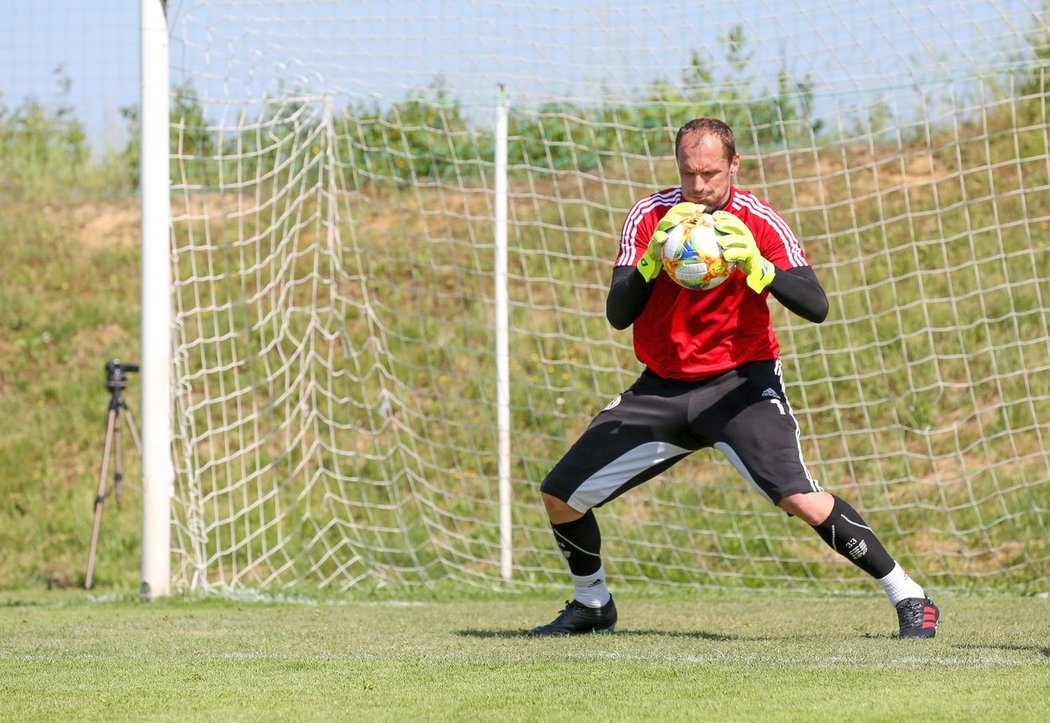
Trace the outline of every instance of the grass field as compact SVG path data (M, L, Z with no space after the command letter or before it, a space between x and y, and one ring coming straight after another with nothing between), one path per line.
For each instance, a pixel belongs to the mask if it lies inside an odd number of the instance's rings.
M829 283L838 319L825 327L792 329L789 360L823 358L803 397L812 443L830 478L864 502L931 589L996 590L995 597L942 597L942 633L933 641L898 641L894 614L881 596L831 597L767 591L700 592L689 586L698 570L728 584L844 583L816 538L797 544L781 516L737 515L751 506L722 487L664 488L658 505L631 504L605 540L618 564L621 625L615 636L530 640L523 631L555 616L567 591L504 594L406 588L308 599L171 599L143 605L130 593L139 576L138 462L129 453L129 500L106 508L94 595L82 591L107 402L102 365L109 358L139 359L138 203L128 186L94 180L66 198L66 166L50 158L33 167L58 169L49 184L0 201L0 238L8 268L0 295L0 414L8 423L0 452L0 721L189 720L1050 720L1050 598L1005 596L1005 589L1047 590L1046 469L1039 402L1046 400L1045 278L1031 251L1048 225L1042 100L1032 122L1020 133L1002 131L1003 112L960 149L953 135L903 149L830 148L826 157L762 159L762 179L795 174L793 218ZM529 198L557 197L558 205L517 199L521 269L512 291L524 346L516 346L516 451L522 463L517 535L522 588L566 576L538 502L536 484L593 405L597 389L616 389L627 344L610 340L603 315L607 250L596 254L589 219L603 190L581 183L578 197L551 181ZM438 239L417 260L416 277L436 284L381 284L383 259L371 258L371 297L382 301L392 349L423 419L471 418L463 398L484 402L488 368L474 369L489 314L487 273L463 274L462 262L489 227L485 196L415 188L406 198L357 196L345 238L382 239L382 216L401 208L423 228L436 221L413 207L466 209L440 215ZM425 427L448 451L422 468L433 487L435 518L410 530L409 548L450 518L457 526L436 548L454 547L472 573L488 559L497 532L471 504L491 498L493 447L474 423ZM190 209L197 236L177 224L176 247L203 270L271 221L263 213L244 227ZM368 515L378 532L363 548L394 552L378 564L402 572L417 563L404 552L399 507L377 485ZM287 397L281 376L255 390L260 409ZM242 519L228 514L207 540L243 539ZM366 460L352 475L377 482L397 478ZM242 331L254 323L243 303L223 322ZM202 335L222 337L217 314L203 310ZM296 466L301 452L293 445L265 452ZM698 516L658 521L673 502ZM225 239L221 255L186 239ZM866 433L820 434L831 422ZM626 184L609 204L622 209L630 202ZM301 279L312 278L313 257L301 257ZM678 584L642 594L643 580ZM270 552L284 529L259 537ZM454 375L466 381L455 395L445 391ZM128 397L137 412L137 377ZM209 203L240 198L204 194ZM328 244L327 227L310 232ZM234 265L228 278L250 278Z
M522 636L528 627L553 617L559 608L557 596L441 595L424 602L364 599L250 601L172 599L144 605L129 597L61 593L0 593L0 719L7 720L663 720L1047 720L1050 710L1050 599L1013 597L940 599L943 626L934 641L903 641L893 638L896 619L884 598L809 597L766 593L679 593L672 597L620 595L621 624L615 635L533 640Z

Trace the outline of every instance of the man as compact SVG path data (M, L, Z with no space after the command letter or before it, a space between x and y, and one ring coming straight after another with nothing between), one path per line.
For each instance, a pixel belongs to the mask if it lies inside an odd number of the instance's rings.
M807 522L832 549L878 581L897 610L901 638L934 637L939 619L938 609L888 553L858 512L843 500L823 490L804 465L798 427L784 392L778 346L767 305L768 294L805 319L821 324L828 314L828 300L796 237L782 217L765 201L731 184L741 162L730 127L718 119L702 118L685 123L674 140L681 187L662 190L638 200L626 217L607 302L607 319L618 330L633 325L634 350L646 368L636 382L605 408L541 483L542 496L556 539L572 573L575 597L554 621L529 631L535 636L614 631L617 611L608 589L600 553L601 535L593 510L665 470L698 449L711 446L721 451L747 480L782 510ZM686 290L661 272L661 250L669 229L691 215L706 211L713 214L725 257L737 268L724 283L708 291Z

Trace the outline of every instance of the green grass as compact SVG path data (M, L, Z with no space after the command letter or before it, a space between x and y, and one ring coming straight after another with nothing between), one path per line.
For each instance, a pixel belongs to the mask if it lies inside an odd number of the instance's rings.
M895 615L882 597L830 598L779 594L678 592L673 596L618 595L622 623L616 635L539 640L523 638L523 631L557 613L558 592L548 596L438 595L421 602L357 597L271 602L170 599L146 605L127 598L63 592L0 595L0 720L417 720L924 720L1043 720L1050 691L1050 599L1008 597L940 599L944 617L938 637L925 642L894 639Z

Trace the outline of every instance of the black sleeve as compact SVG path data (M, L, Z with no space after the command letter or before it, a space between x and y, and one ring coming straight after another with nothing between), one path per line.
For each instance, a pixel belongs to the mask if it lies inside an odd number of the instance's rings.
M808 320L819 324L827 318L829 303L826 295L813 269L807 265L786 270L778 269L772 282L768 288L770 292L781 304L794 313Z
M607 299L606 314L608 321L615 329L622 330L628 328L642 312L656 284L646 282L634 266L618 266L613 269L612 279Z
M829 309L828 299L812 268L805 266L786 270L778 270L769 288L770 293L789 310L810 321L821 323L826 319ZM628 328L642 312L652 292L654 285L645 281L635 267L627 266L614 267L606 307L606 315L609 322L615 329L622 330Z

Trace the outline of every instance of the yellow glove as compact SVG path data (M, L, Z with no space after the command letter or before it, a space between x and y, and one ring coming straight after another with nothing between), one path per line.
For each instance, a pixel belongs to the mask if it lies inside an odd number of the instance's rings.
M670 208L658 224L649 242L646 252L639 261L637 267L642 276L647 282L651 282L659 272L662 266L662 248L668 237L668 232L687 218L703 213L705 209L703 205L686 202L682 202Z
M774 279L776 270L774 264L763 257L758 249L752 233L742 221L731 213L719 210L712 214L715 228L721 235L718 240L723 250L723 258L737 266L746 276L748 286L757 293L761 293Z

